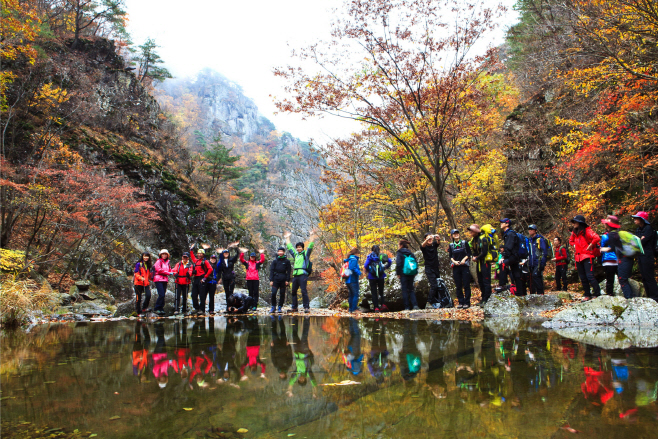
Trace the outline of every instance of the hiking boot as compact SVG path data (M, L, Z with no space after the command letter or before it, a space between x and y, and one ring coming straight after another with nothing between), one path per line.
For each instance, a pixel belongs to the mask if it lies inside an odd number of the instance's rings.
M304 311L303 312L308 314L309 312L310 314L310 309L308 308L304 308Z
M277 309L277 313L282 313L282 308L280 305Z
M152 312L152 309L148 308L146 309L145 309L141 312L144 314L151 312Z
M294 313L298 312L298 308L296 307L292 308L291 308L290 312L296 312Z
M466 304L462 306L462 309L468 309L470 308L470 304Z
M179 310L175 310L173 313L173 315L178 315L179 314Z
M274 314L275 312L275 306L272 306L270 310L270 314Z
M382 312L386 312L389 311L388 307L384 304L382 304L381 309Z
M442 307L440 303L434 303L430 305L435 309L440 309Z
M380 312L380 308L376 307L374 310L374 312L380 313L378 312Z
M415 306L414 305L413 310L419 310L421 309L417 306Z

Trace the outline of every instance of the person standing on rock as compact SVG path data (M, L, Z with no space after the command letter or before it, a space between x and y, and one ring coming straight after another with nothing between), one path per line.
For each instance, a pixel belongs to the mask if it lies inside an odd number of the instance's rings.
M610 233L614 230L616 230L616 226L619 222L617 217L611 215L601 221L606 227L606 232L601 237L601 242L602 264L604 269L606 282L606 294L610 296L614 296L614 287L615 279L618 275L618 257L615 251L611 247L609 242L610 240ZM610 251L603 251L609 247Z
M543 273L547 262L549 247L547 240L539 233L536 225L532 224L528 227L529 241L529 256L528 263L530 271L532 286L532 291L534 294L545 295Z
M651 298L658 302L658 286L655 275L655 252L657 236L650 223L648 213L644 211L641 211L632 216L637 227L635 234L640 238L643 249L643 254L638 255L638 261L639 269L641 274L647 297Z
M385 304L384 291L385 281L386 275L385 271L392 265L392 261L386 254L382 254L378 245L373 245L371 249L372 253L368 255L364 264L364 269L366 272L371 292L374 309L375 312L384 311L384 313L388 309Z
M486 233L482 231L477 224L472 224L468 230L472 238L471 242L472 260L476 265L476 269L478 280L478 284L481 290L481 303L486 303L491 295L491 262L486 260L489 254L493 243ZM469 306L463 306L460 308L466 308L470 307L470 303L465 303Z
M138 316L149 311L148 307L151 297L150 286L152 267L149 253L147 252L142 253L140 260L136 264L134 271L134 277L133 281L136 298L136 312ZM141 302L142 295L144 295L143 306Z
M552 260L556 265L555 277L556 281L556 289L559 291L567 291L567 287L568 285L567 280L568 258L568 250L566 246L562 245L562 238L558 236L559 237L554 238L554 248L556 249L555 256Z
M342 262L348 263L348 267L351 272L350 276L345 279L345 283L349 291L348 304L349 302L349 312L352 313L358 310L358 300L360 295L359 286L359 278L361 274L359 267L359 257L360 252L358 248L354 247L348 253L348 258Z
M207 288L207 282L212 276L214 271L211 265L205 258L205 251L202 249L198 249L195 256L191 250L191 259L193 264L192 283L192 291L191 295L196 314L203 314L205 311Z
M470 246L466 240L460 239L460 234L458 229L452 229L450 232L452 239L448 249L450 259L453 272L453 277L455 284L455 289L458 300L458 308L463 308L464 305L470 305L471 292L470 285L471 279L469 267L472 255Z
M174 314L178 314L182 304L182 310L183 314L187 314L187 302L188 292L194 268L189 259L189 253L185 252L182 257L182 260L175 265L172 273L175 280L175 309Z
M409 248L410 242L405 239L399 240L399 248L396 254L396 274L400 281L405 310L416 310L420 309L418 306L414 289L414 280L417 273L417 262L415 257ZM415 266L415 273L413 269Z
M277 292L279 293L278 310L280 314L285 300L286 290L291 278L292 266L289 260L286 256L286 250L284 247L280 247L277 251L277 256L270 265L269 278L271 288L271 308L270 313L274 313L276 304Z
M302 298L302 302L305 313L310 313L310 308L307 287L308 276L311 274L311 266L310 257L314 247L313 236L313 232L311 232L311 241L306 250L303 242L297 242L294 248L290 241L291 232L287 232L284 236L286 240L288 250L293 258L293 268L292 297L292 312L297 312L298 308L298 302L297 291L301 288Z
M165 297L168 281L168 276L172 274L172 271L170 267L169 253L166 249L162 249L159 254L159 258L154 265L154 275L153 279L158 295L154 309L155 313L161 316L164 316Z
M594 259L598 257L600 251L598 247L601 239L587 224L584 215L576 215L571 221L573 227L571 235L568 243L575 248L575 258L577 271L584 291L584 301L592 299L591 289L593 289L594 295L596 297L600 296L600 287L595 278L593 269L594 265Z
M619 233L621 227L618 218L615 216L610 215L605 219L600 221L605 225L607 233L606 245L601 247L601 252L606 253L610 252L614 253L618 261L617 272L620 285L625 298L630 300L634 295L629 281L635 261L635 256L625 255L623 252L623 245ZM614 277L612 282L614 286ZM608 284L607 279L605 284Z
M221 275L219 268L218 258L216 254L213 253L210 257L209 261L213 271L212 274L208 280L206 286L208 301L208 313L211 315L215 314L215 304L214 300L216 292L217 287L218 279Z
M516 290L514 295L521 296L526 296L526 285L520 267L519 252L520 244L519 239L516 233L511 227L511 222L509 218L504 218L500 220L500 228L502 232L503 239L502 260L504 270L507 270L510 276L510 281L514 286Z
M243 257L246 252L246 249L240 249L240 262L246 267L246 285L249 292L249 296L253 298L256 304L253 309L254 311L257 309L257 305L259 301L259 271L262 265L265 261L264 249L259 249L260 257L258 261L256 253L251 253L248 261Z
M225 298L228 299L233 294L235 287L235 274L234 269L239 257L239 252L238 250L234 256L230 256L230 248L237 248L239 242L235 242L228 245L226 249L218 249L219 259L218 267L221 274L222 282L225 294Z
M435 309L448 306L450 302L449 297L445 297L446 293L444 289L442 297L439 297L439 293L440 265L438 254L438 250L440 243L440 236L426 232L425 239L421 245L421 251L423 255L425 266L425 272L429 285L430 290L428 296L428 303Z

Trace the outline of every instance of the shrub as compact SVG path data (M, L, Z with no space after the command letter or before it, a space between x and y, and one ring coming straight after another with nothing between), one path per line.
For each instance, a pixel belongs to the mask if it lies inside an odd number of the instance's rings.
M52 290L45 283L41 285L30 279L20 280L12 275L5 275L0 278L0 322L3 326L10 327L20 326L28 322L31 314L44 308L49 304L52 298L53 294Z

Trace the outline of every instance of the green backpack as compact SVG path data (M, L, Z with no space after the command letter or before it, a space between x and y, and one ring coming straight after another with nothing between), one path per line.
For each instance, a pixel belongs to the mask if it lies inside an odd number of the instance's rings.
M624 256L631 257L635 256L639 254L644 254L643 248L639 237L629 232L625 231L618 231L622 246L621 252Z
M404 275L413 276L417 275L418 273L418 265L417 261L414 256L411 254L406 256L405 257L405 258L402 271Z

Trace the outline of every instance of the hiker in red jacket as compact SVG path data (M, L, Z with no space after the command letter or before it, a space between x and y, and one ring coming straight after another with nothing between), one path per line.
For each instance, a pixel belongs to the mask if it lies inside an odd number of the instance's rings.
M176 264L172 272L175 280L175 286L176 290L175 295L175 310L174 314L179 314L180 309L182 303L182 311L185 315L187 312L187 297L194 267L190 261L189 257L189 253L184 253L181 261Z
M143 252L139 261L137 262L134 271L134 288L136 295L136 310L138 316L149 311L148 307L151 297L150 286L150 282L152 279L152 269L150 255L148 252ZM144 297L143 306L141 303L141 298L144 293Z
M205 258L205 252L203 249L199 248L196 253L196 258L193 252L194 245L190 250L190 254L193 265L192 282L192 299L196 314L200 315L205 313L207 289L206 288L206 284L213 275L214 270L209 262Z
M600 296L600 288L593 274L594 259L600 255L600 250L598 246L601 240L599 236L588 226L583 215L576 215L571 221L573 227L569 242L570 245L575 247L575 260L578 273L584 292L584 300L590 300L592 297L590 290L590 285L593 290L596 297Z
M248 261L245 260L244 255L247 249L241 249L240 257L240 261L246 268L246 284L249 292L249 296L254 299L256 304L252 309L255 311L259 300L259 270L265 261L264 249L259 249L260 257L257 261L257 255L253 251L250 255Z
M568 251L566 247L562 245L562 237L555 237L553 243L553 247L555 249L555 257L552 259L556 266L555 276L556 282L556 289L559 291L567 291L567 280L568 258Z

